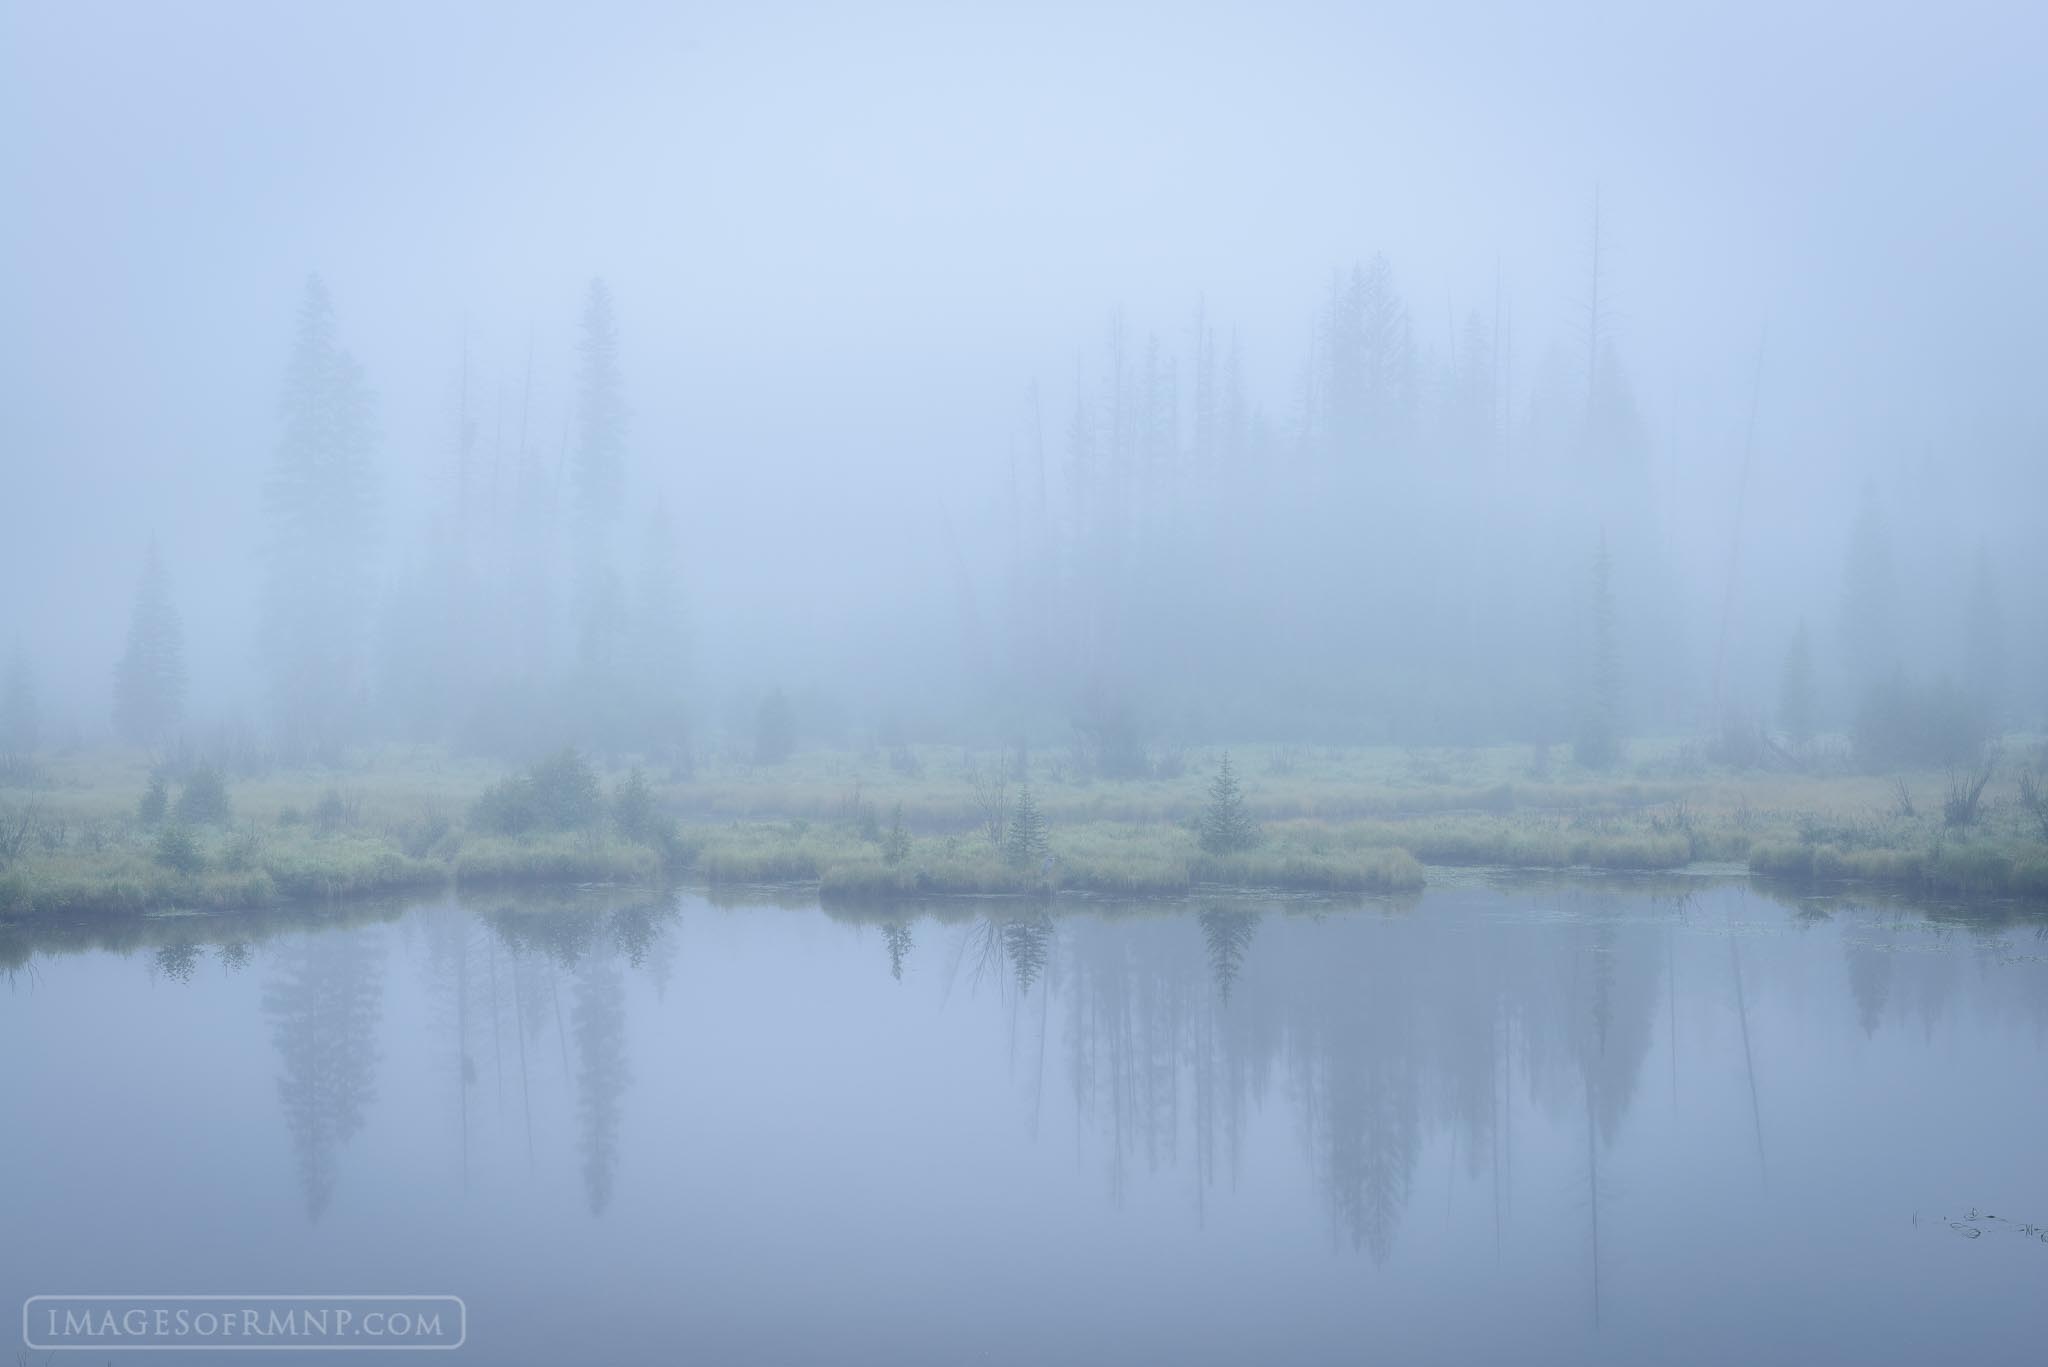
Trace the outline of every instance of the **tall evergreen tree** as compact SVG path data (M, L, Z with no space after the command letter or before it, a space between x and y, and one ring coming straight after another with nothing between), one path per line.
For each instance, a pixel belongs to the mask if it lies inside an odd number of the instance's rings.
M1590 606L1590 631L1584 663L1584 690L1574 751L1576 761L1587 768L1607 768L1620 757L1620 672L1610 556L1603 533L1594 560Z
M1245 807L1239 786L1235 778L1229 755L1226 751L1210 788L1210 800L1202 819L1199 844L1206 853L1221 855L1239 852L1251 848L1257 843L1258 831Z
M1899 663L1897 631L1897 589L1889 540L1882 519L1874 484L1865 483L1851 533L1841 607L1841 639L1845 673L1853 695L1889 679Z
M1996 731L2003 718L2006 701L2005 648L2003 617L1995 570L1988 550L1979 545L1967 616L1969 688Z
M690 665L688 608L673 524L664 504L657 503L648 523L643 543L634 615L633 651L639 694L636 720L644 745L655 749L680 747L687 741L686 700Z
M1812 660L1806 621L1802 618L1797 626L1785 658L1780 679L1778 717L1780 725L1794 743L1802 745L1811 739L1815 731L1816 711Z
M593 279L589 284L581 320L578 347L580 363L577 411L578 437L573 469L578 515L588 523L608 527L616 521L623 507L626 414L620 365L618 328L612 294L603 279Z
M575 559L577 635L587 701L607 713L614 711L629 613L614 545L618 520L623 510L625 475L625 407L619 357L619 336L612 295L602 279L594 279L589 286L580 325L577 436L572 472L575 507Z
M364 640L371 550L374 542L376 502L370 458L373 436L369 395L360 365L337 344L331 299L317 275L306 286L285 385L282 432L265 490L268 531L260 636L278 734L288 748L328 750L345 740L364 689Z
M1049 853L1049 839L1045 821L1026 783L1020 790L1017 805L1012 815L1005 842L1005 861L1014 868L1029 869L1041 863Z
M116 667L114 721L117 734L127 743L153 748L164 746L174 737L182 721L187 683L181 622L172 601L167 576L158 546L151 542L132 609L126 647Z

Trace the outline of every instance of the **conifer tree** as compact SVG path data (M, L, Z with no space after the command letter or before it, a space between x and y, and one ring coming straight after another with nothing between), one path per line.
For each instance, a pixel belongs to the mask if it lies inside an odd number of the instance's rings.
M1854 696L1887 681L1900 663L1897 633L1897 586L1889 540L1879 509L1875 486L1866 482L1851 534L1841 608L1841 635L1846 673Z
M1803 745L1813 737L1815 726L1815 711L1813 669L1807 627L1803 617L1796 629L1785 659L1780 681L1779 708L1779 723L1794 744Z
M182 721L186 687L182 626L170 596L167 577L158 548L153 542L147 550L143 573L131 613L126 647L116 667L114 721L117 734L128 743L155 748L170 742Z
M893 806L891 825L883 837L882 848L884 862L891 866L901 864L910 852L910 838L903 821L903 807L900 801Z
M1596 553L1592 579L1591 624L1589 646L1585 662L1585 689L1574 750L1576 762L1587 768L1606 768L1618 761L1620 749L1620 672L1611 577L1611 560L1603 534Z
M1226 751L1209 790L1210 800L1202 820L1200 835L1201 848L1207 853L1219 855L1239 852L1253 847L1258 841L1258 830L1246 810L1239 786L1235 778L1229 755Z
M360 365L337 344L332 303L324 286L316 276L307 283L285 387L282 434L265 491L268 532L260 632L274 715L282 742L292 749L330 750L346 738L353 711L364 690L362 655L375 507L370 455L372 438L369 395Z
M2003 719L2006 697L2004 626L1996 575L1988 550L1979 545L1967 617L1967 657L1970 690L1996 734Z
M1016 808L1011 819L1005 842L1005 860L1012 868L1029 869L1041 864L1050 850L1046 824L1032 796L1028 783L1021 788Z

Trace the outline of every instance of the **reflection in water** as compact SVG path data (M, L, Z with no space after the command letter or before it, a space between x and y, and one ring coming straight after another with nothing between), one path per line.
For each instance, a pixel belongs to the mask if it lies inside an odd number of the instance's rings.
M905 963L914 945L913 932L909 922L901 920L894 920L884 924L882 931L889 958L892 978L901 982Z
M1584 1283L1596 1319L1617 1251L1610 1153L1622 1139L1657 1033L1666 1033L1672 1103L1679 1104L1679 968L1698 1007L1728 1027L1726 1064L1756 1155L1753 1182L1765 1178L1766 1101L1790 1108L1780 1031L1758 1008L1782 1011L1777 945L1753 932L1778 926L1818 934L1831 915L1808 905L1790 923L1760 922L1738 892L1715 893L1727 915L1699 916L1692 897L1660 901L1626 890L1558 889L1519 907L1491 893L1436 897L1419 909L1214 901L1190 915L1174 907L1111 908L1071 915L1007 901L992 913L878 917L891 981L899 983L921 935L956 945L941 992L957 981L992 1006L1030 1135L1047 1109L1071 1125L1074 1150L1117 1203L1143 1173L1172 1173L1206 1222L1217 1190L1235 1187L1259 1115L1283 1120L1337 1246L1381 1264L1396 1256L1425 1155L1442 1152L1490 1204L1495 1244L1515 1203L1517 1146L1546 1145L1545 1202L1564 1201L1583 1219ZM281 1069L277 1089L309 1218L319 1219L335 1197L340 1159L375 1099L387 945L411 942L422 954L432 1027L411 1049L432 1072L468 1187L478 1127L498 1124L536 1170L536 1125L571 1125L584 1207L602 1217L620 1193L622 1134L633 1118L629 985L640 977L662 1003L677 968L680 914L672 904L506 901L481 912L450 902L406 913L404 941L355 926L319 934L238 918L234 937L208 941L205 920L121 930L161 980L195 985L210 955L230 974L263 948L262 1008ZM1798 998L1804 1011L1836 1010L1863 1041L1906 1019L1930 1038L1957 996L2048 1033L2048 990L2038 927L1851 911L1838 917L1835 992ZM61 928L58 950L92 941Z
M163 977L176 982L187 983L191 981L200 956L200 946L186 940L157 949L154 959L156 969Z
M646 974L662 999L675 970L677 913L674 905L636 902L596 912L586 906L506 905L483 918L493 931L492 953L501 945L510 950L522 1116L530 1162L533 1146L528 1044L552 1018L563 1053L564 1070L574 1075L578 1110L578 1141L585 1200L592 1214L603 1215L614 1195L624 1097L632 1078L626 1055L625 977L619 965ZM570 974L567 1032L563 1020L561 971ZM568 1034L574 1035L575 1064L568 1063Z
M630 1079L625 1058L623 980L616 963L609 958L592 955L580 967L575 982L572 1015L578 1062L577 1080L582 1166L586 1198L592 1214L603 1214L613 1195L623 1095Z
M283 1069L277 1089L295 1154L308 1216L316 1221L327 1209L334 1193L338 1150L361 1129L366 1108L373 1099L378 1054L375 1037L381 1016L383 990L381 942L370 935L305 935L286 941L277 952L274 975L264 990L263 1007Z
M1580 893L1562 898L1563 922L1504 922L1465 934L1427 916L1359 910L1277 915L1221 904L1198 913L983 917L966 931L979 981L995 955L1022 997L1043 979L1066 1021L1063 1057L1080 1140L1099 1137L1111 1199L1122 1200L1133 1172L1175 1165L1183 1137L1192 1145L1195 1208L1205 1213L1209 1187L1238 1167L1246 1120L1281 1078L1337 1240L1381 1262L1391 1255L1423 1151L1436 1135L1448 1139L1469 1177L1489 1179L1497 1231L1511 1193L1516 1088L1560 1125L1576 1117L1583 1148L1589 1279L1598 1290L1602 1151L1617 1142L1652 1043L1670 950L1664 926L1633 914L1640 900Z
M1245 957L1258 925L1259 913L1241 909L1212 906L1202 911L1198 916L1207 947L1212 978L1219 1000L1227 1006L1233 985L1242 970Z

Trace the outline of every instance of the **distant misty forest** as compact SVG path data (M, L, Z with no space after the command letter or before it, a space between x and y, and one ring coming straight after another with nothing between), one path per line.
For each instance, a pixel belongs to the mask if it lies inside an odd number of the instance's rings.
M136 552L139 579L107 719L52 708L52 735L41 737L34 654L17 643L5 693L10 750L111 732L128 743L304 757L377 741L432 742L508 757L571 745L688 765L701 746L755 748L764 724L817 743L1081 741L1107 774L1146 773L1149 747L1222 739L1391 744L1570 743L1583 764L1613 764L1627 735L1698 733L1735 759L1841 728L1891 762L1953 762L2001 728L2039 715L2042 594L2025 545L1997 545L1966 513L1971 491L1943 489L1939 463L1844 484L1804 513L1816 538L1844 545L1834 571L1737 603L1754 430L1731 451L1725 575L1688 583L1659 494L1660 445L1607 318L1595 218L1576 337L1521 340L1497 301L1426 343L1385 255L1335 270L1279 392L1254 391L1239 330L1197 300L1163 331L1112 313L1099 336L1077 347L1072 375L1020 383L1013 411L989 415L986 507L926 522L947 569L922 597L872 603L872 638L831 678L764 679L698 638L693 610L751 572L744 561L692 566L664 487L708 457L650 454L634 441L629 308L598 278L582 300L569 413L535 415L530 372L488 412L465 352L451 357L457 403L440 450L396 451L380 431L371 365L348 348L345 314L317 276L306 282L282 357L274 450L262 485L262 553L248 574L263 710L225 713L189 698L175 566L154 543ZM428 470L429 503L394 511L381 476L398 459ZM761 521L760 556L803 559ZM805 631L800 593L768 631Z

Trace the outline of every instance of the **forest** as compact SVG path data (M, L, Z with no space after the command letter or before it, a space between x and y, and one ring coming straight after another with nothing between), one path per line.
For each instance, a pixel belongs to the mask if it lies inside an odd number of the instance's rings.
M143 549L103 719L43 709L34 654L17 641L4 686L4 893L15 910L141 909L165 900L229 906L465 881L816 881L828 898L1057 891L1182 894L1205 883L1386 893L1421 885L1424 864L1665 869L1718 860L1768 877L1873 879L1953 893L2048 893L2048 752L2024 730L2039 719L2039 586L2001 575L2001 548L1956 531L1939 499L1904 507L1871 477L1812 515L1843 522L1844 563L1811 598L1736 607L1739 501L1718 619L1689 620L1714 594L1682 581L1655 497L1657 453L1605 315L1598 216L1592 220L1580 356L1550 347L1517 388L1509 321L1473 310L1441 352L1423 347L1385 256L1332 272L1285 395L1251 394L1235 330L1196 303L1176 345L1113 314L1059 396L1033 383L992 428L987 517L927 531L948 541L950 622L927 617L909 681L886 635L846 661L845 685L746 683L745 661L705 659L692 608L744 565L690 573L664 496L637 483L621 306L602 279L588 283L575 333L573 397L556 442L539 439L528 375L484 435L466 353L457 357L453 431L425 461L435 493L412 542L387 555L376 400L320 278L305 283L285 358L250 614L260 707L226 712L192 699L175 570L154 539Z
M2001 88L1960 82L1915 144L1815 120L1767 54L1757 107L1699 126L1691 75L1620 116L1491 59L1462 106L1399 84L1393 54L1436 41L1396 23L1345 66L1305 29L1222 26L1175 64L1152 60L1156 27L1107 18L1089 58L1005 19L960 35L961 68L832 22L778 52L806 96L776 117L715 63L675 86L699 49L655 21L611 93L548 76L529 17L507 22L505 58L452 78L503 125L471 127L417 90L360 124L337 116L344 67L227 69L190 118L255 129L268 107L309 149L278 181L254 132L210 144L38 77L22 88L105 173L92 203L149 209L22 224L23 251L68 269L23 283L14 357L0 632L0 907L17 912L243 905L488 879L814 881L830 896L1108 890L1176 894L1207 883L1391 892L1444 865L1730 870L1789 879L1875 879L1929 891L2034 895L2048 878L2048 589L2039 566L2043 426L2032 393L2030 198L2008 175L2026 125L1982 118ZM1579 49L1519 19L1502 21L1571 70L1623 54L1624 34ZM1789 200L1770 189L1839 133L1838 178ZM324 40L370 65L394 59L377 27L334 16ZM70 165L31 142L14 162L24 186L66 191ZM140 27L110 53L139 91L163 88ZM738 110L725 140L666 142L655 130ZM1258 95L1245 118L1193 97L1193 75ZM263 218L223 225L210 184L233 186ZM206 70L226 55L169 29L154 37ZM1891 153L1948 198L1895 196ZM752 53L760 35L718 22L701 41ZM1831 73L1840 95L1872 96L1878 67ZM1441 132L1394 137L1416 109L1439 111Z

